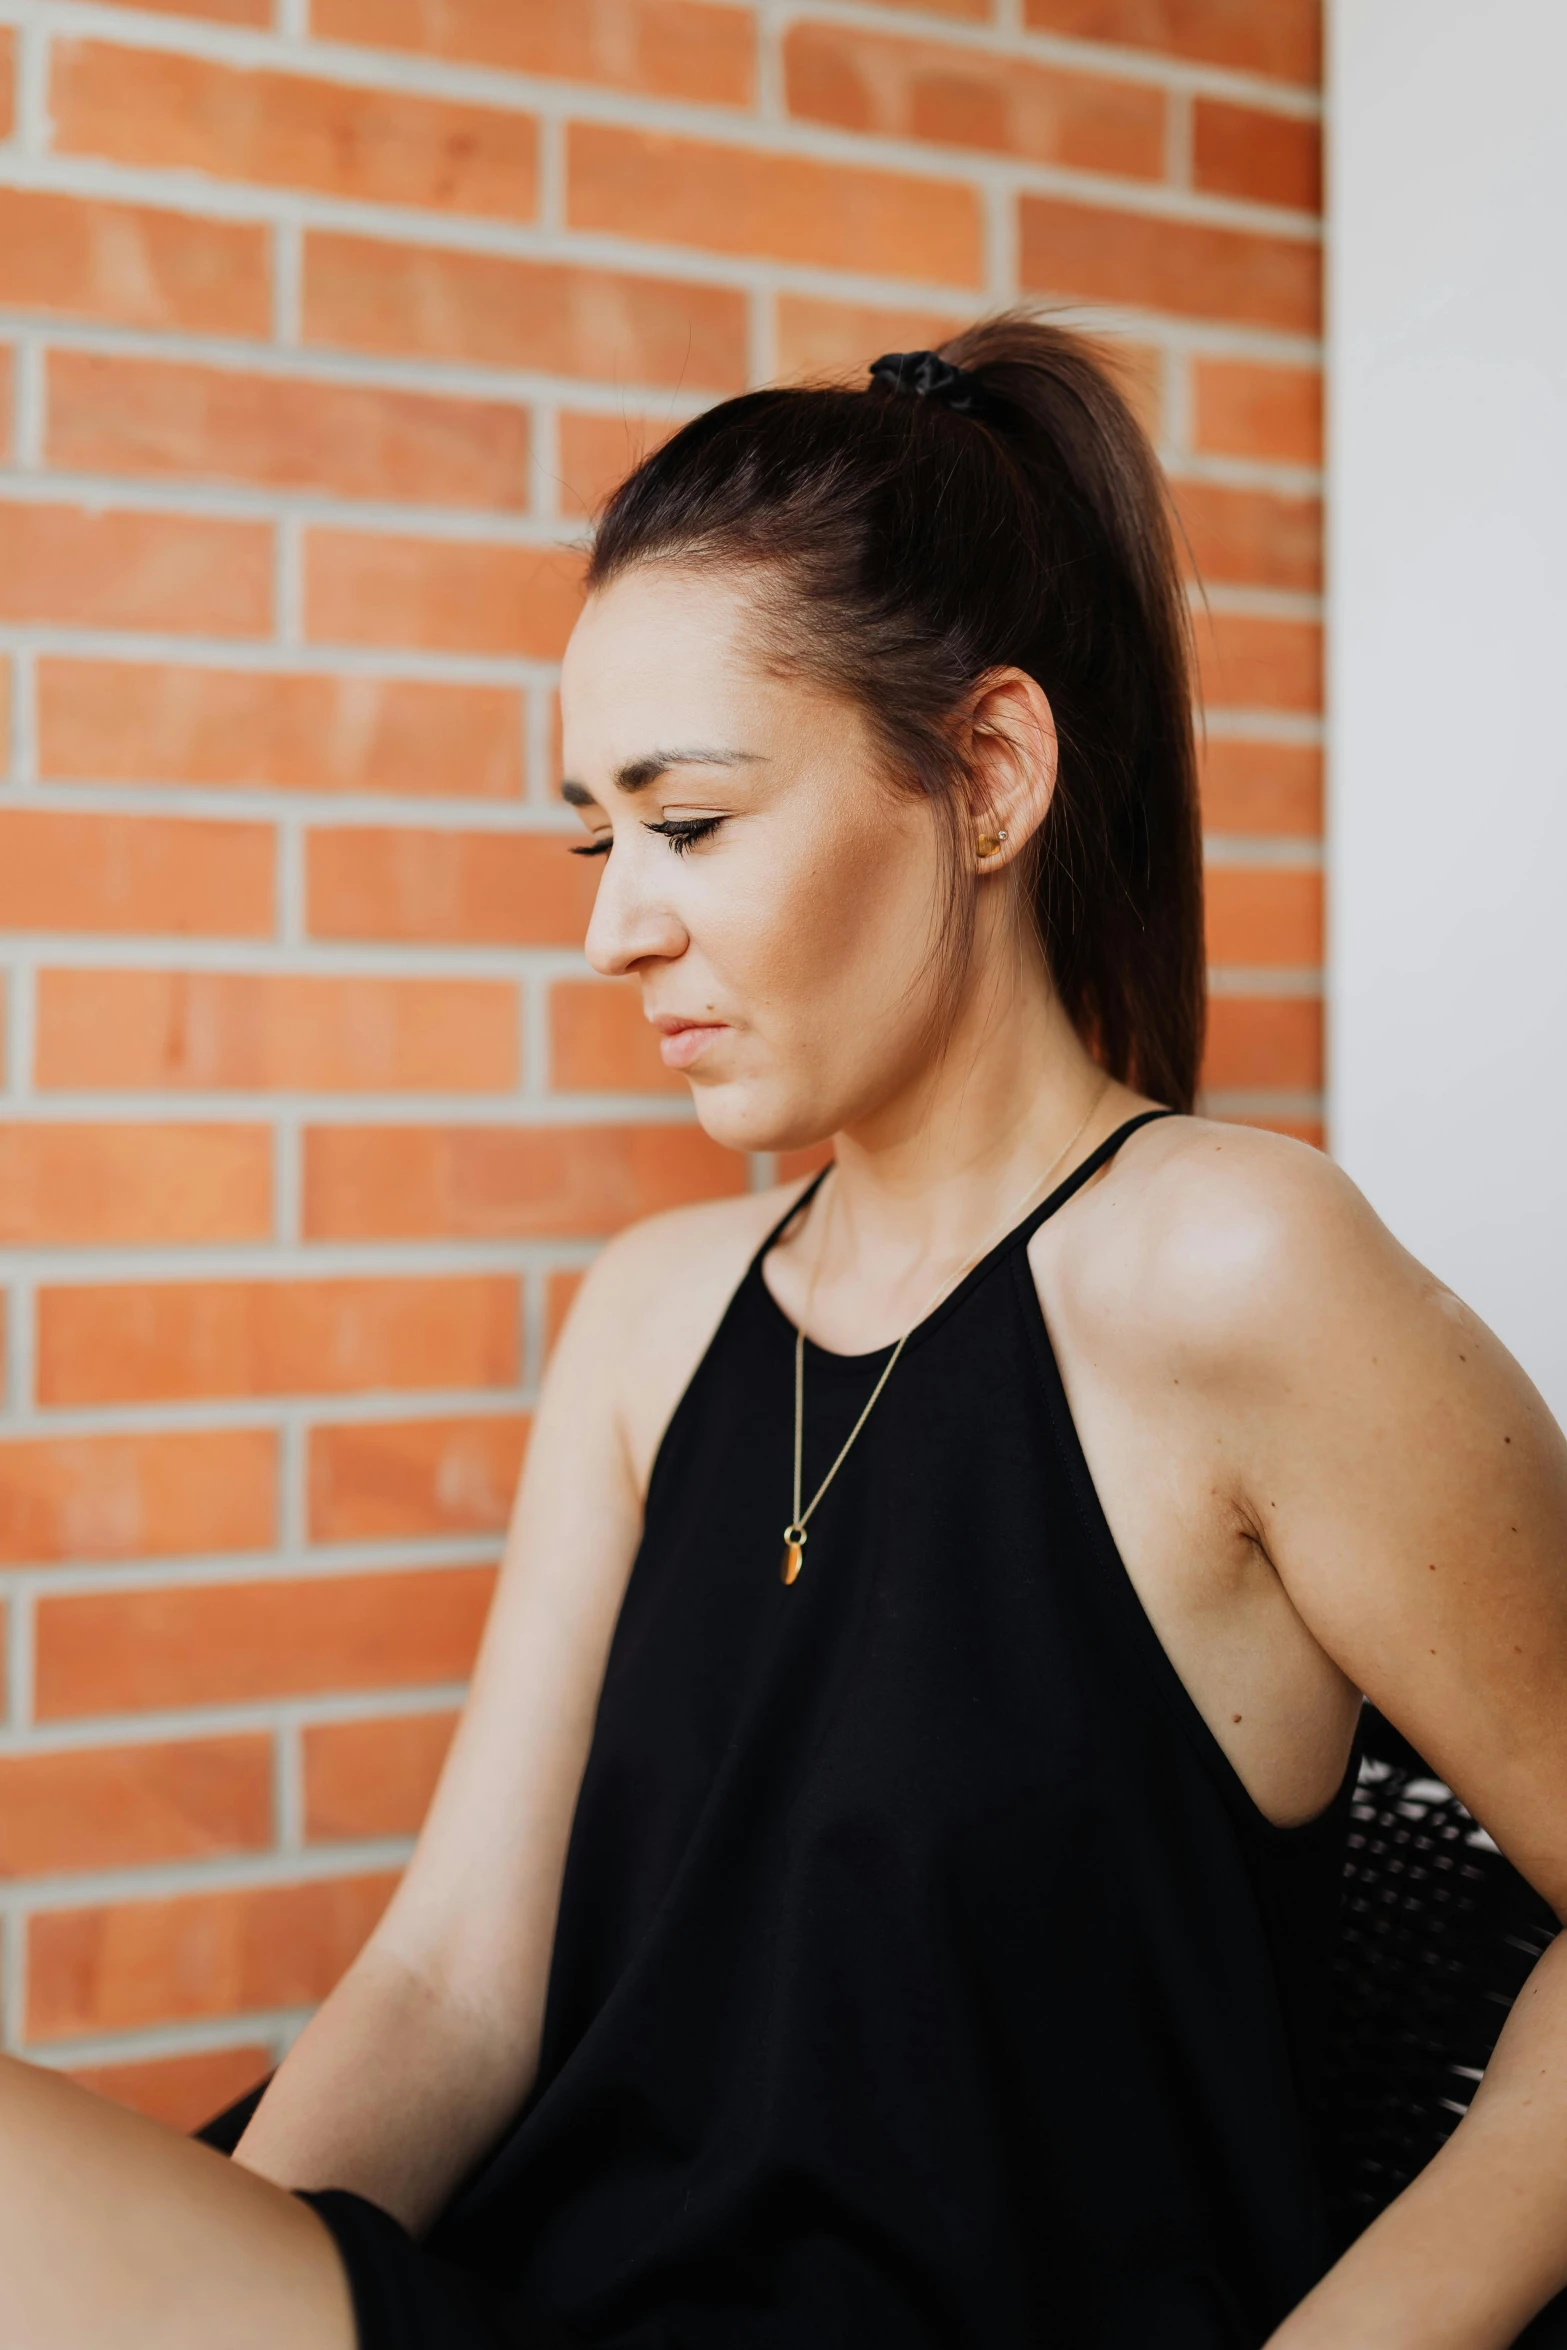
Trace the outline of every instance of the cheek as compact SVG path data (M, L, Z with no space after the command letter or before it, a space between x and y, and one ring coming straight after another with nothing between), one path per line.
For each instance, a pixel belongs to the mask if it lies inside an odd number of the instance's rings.
M782 847L758 841L757 865L714 912L710 955L764 1018L768 1008L809 1028L843 1023L847 1013L868 1034L882 1033L903 1009L922 1017L943 869L926 812L899 808L884 822L834 825Z

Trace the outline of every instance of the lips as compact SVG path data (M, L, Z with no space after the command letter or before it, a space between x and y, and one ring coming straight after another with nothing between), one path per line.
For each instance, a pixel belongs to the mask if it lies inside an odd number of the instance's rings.
M660 1057L666 1067L682 1070L689 1068L716 1038L727 1032L727 1024L684 1021L677 1016L662 1016L653 1023L660 1032Z

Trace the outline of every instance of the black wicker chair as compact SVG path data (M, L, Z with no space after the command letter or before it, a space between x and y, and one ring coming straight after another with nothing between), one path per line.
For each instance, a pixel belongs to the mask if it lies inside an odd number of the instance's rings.
M1346 1853L1344 1907L1335 1964L1335 1995L1320 2119L1322 2164L1339 2249L1351 2242L1435 2154L1463 2117L1523 1981L1558 1929L1554 1914L1402 1736L1370 1707ZM1520 2336L1519 2350L1567 2350L1567 2294L1561 2295Z
M1461 2120L1525 1978L1558 1929L1552 1912L1397 1731L1368 1706L1363 1756L1347 1845L1344 1902L1319 2130L1321 2159L1337 2246L1346 2247L1427 2163ZM1566 2292L1527 2328L1514 2350L1567 2350ZM265 2087L264 2082L196 2134L231 2153Z

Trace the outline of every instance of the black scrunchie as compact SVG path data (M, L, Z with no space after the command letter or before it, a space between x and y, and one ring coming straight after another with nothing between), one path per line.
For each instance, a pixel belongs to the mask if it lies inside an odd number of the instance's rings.
M870 381L889 390L931 398L955 411L966 414L975 410L980 388L976 376L944 360L935 351L925 350L906 353L887 353L874 361L869 370Z

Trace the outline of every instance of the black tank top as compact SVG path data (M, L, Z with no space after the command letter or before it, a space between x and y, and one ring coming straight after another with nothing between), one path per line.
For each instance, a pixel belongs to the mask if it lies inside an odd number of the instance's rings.
M1117 1554L1075 1434L1025 1250L1031 1234L1109 1158L1140 1118L1105 1143L919 1324L848 1462L813 1517L803 1574L787 1589L778 1574L791 1480L794 1331L764 1283L758 1251L672 1418L651 1475L644 1530L612 1644L566 1866L537 2087L517 2126L450 2208L428 2245L584 2343L633 2350L1230 2350L1260 2343L1326 2265L1321 2217L1304 2124L1334 1925L1346 1796L1306 1829L1278 1831L1257 1810L1166 1659ZM806 1349L805 1491L812 1492L887 1360Z

